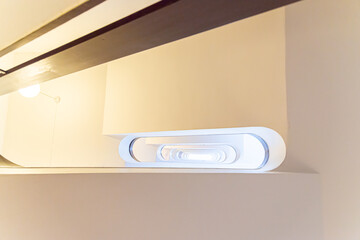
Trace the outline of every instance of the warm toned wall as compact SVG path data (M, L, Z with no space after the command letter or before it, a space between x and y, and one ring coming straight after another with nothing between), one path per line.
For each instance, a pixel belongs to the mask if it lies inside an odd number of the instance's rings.
M4 141L6 125L7 116L8 104L8 95L2 95L4 96L0 96L0 153L2 153Z
M359 171L360 167L359 154L360 113L359 109L360 97L360 2L356 0L306 0L286 8L287 72L289 132L288 149L288 155L282 169L287 170L312 170L320 173L322 180L325 240L356 240L360 239L359 221L360 217L360 192L359 188L360 176Z
M117 150L119 141L102 135L103 113L105 94L106 66L99 66L54 80L41 85L42 91L48 95L61 97L61 102L57 105L52 99L40 94L34 98L25 98L17 92L9 94L8 107L4 145L2 155L23 166L50 166L54 167L59 166L87 166L91 167L118 166L123 166Z
M32 99L25 98L16 92L9 95L8 109L4 148L1 153L6 157L23 166L124 166L117 152L118 141L102 135L102 133L111 134L130 132L250 126L264 126L276 129L285 139L287 132L285 70L284 8L267 13L140 53L97 67L50 81L41 85L43 92L55 96L61 96L61 101L56 110L56 105L50 98L40 95ZM15 60L26 58L28 53L17 54Z
M230 240L321 240L321 223L319 177L313 174L151 174L93 174L73 175L40 175L0 176L0 224L1 240L112 240L116 239L139 240L219 240L223 239Z
M321 240L321 210L319 181L318 176L310 174L284 174L141 174L0 176L0 230L2 239L130 239L224 239ZM192 128L264 125L275 129L285 136L287 132L284 56L284 14L283 9L254 18L231 25L216 30L218 35L208 32L209 40L200 35L174 43L147 52L129 57L122 67L115 61L116 71L110 66L111 81L114 87L124 86L113 82L131 79L123 88L115 88L118 92L112 92L111 84L106 87L114 102L107 100L104 131L108 133L116 133L121 130L140 131L148 121L154 124L150 131L166 128ZM60 95L62 100L57 117L61 122L56 129L53 163L65 162L69 164L91 163L107 154L117 154L116 149L98 148L106 141L101 137L102 123L101 104L104 104L105 78L105 69L101 67L68 76L61 80L62 85L55 80L44 86L44 91L52 95ZM54 116L54 104L44 96L29 101L14 93L11 100L8 119L22 127L13 126L10 140L13 157L25 162L30 157L39 164L49 161L49 142ZM145 111L140 102L122 99L120 94L136 87L143 90L151 110L143 119L140 110ZM170 88L183 89L181 93L188 94L202 103L198 106L191 100L167 93L161 88L161 99L153 93L159 91L151 84L141 84L143 79L148 80L149 76L153 84L162 85L166 82ZM176 117L178 113L168 108L154 109L154 106L166 107L163 102L169 102L184 110L189 118ZM162 119L152 116L154 112L164 115ZM131 112L141 116L135 119ZM126 111L130 116L122 113L118 109ZM26 121L37 124L28 125Z
M0 34L0 50L34 31L68 11L86 1L84 0L66 0L56 1L38 0L34 1L22 0L12 0L8 1L1 1L0 7L4 10L0 16L0 22L3 23L2 30Z
M278 9L213 30L111 62L108 66L106 99L104 121L104 132L109 134L136 132L234 127L251 126L264 126L272 128L279 132L285 138L287 131L285 68L285 36L284 9Z

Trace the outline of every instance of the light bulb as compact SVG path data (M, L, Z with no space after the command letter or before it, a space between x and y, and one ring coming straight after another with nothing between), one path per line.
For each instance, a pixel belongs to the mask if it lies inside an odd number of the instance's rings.
M207 153L195 153L179 152L178 154L178 158L181 160L203 161L218 161L219 157L220 159L220 154L216 153L211 153L213 154Z
M32 98L37 96L40 92L40 86L39 84L35 84L37 85L33 85L25 88L20 89L19 92L22 96L29 98Z
M200 145L184 145L180 144L170 145L164 145L160 146L160 154L163 160L168 161L181 162L198 161L218 163L233 162L236 156L236 152L233 147L226 145L208 144L204 143Z

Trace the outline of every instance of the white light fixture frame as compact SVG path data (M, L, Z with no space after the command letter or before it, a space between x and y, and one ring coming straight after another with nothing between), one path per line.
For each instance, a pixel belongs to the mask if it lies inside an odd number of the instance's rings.
M243 128L204 129L198 130L170 131L159 132L137 133L129 134L119 143L119 152L120 156L125 162L125 167L152 168L205 168L232 169L243 170L249 172L260 172L269 171L275 169L284 161L286 153L286 146L284 141L280 135L275 131L271 129L263 127L247 127ZM264 158L261 164L255 168L246 168L238 162L245 159L240 160L241 151L233 161L222 159L222 162L214 163L210 163L206 161L202 162L191 161L187 162L170 161L163 158L161 154L161 149L165 146L170 146L174 147L176 144L164 142L159 145L156 156L156 161L141 161L135 157L132 149L135 141L142 138L173 137L189 137L188 139L199 136L211 136L216 138L216 136L237 135L241 135L243 134L255 137L263 147L264 154ZM204 145L203 143L194 141L189 141L178 145L182 148L191 146ZM225 143L216 141L206 146L215 145L221 146ZM236 142L234 142L229 145L236 148Z

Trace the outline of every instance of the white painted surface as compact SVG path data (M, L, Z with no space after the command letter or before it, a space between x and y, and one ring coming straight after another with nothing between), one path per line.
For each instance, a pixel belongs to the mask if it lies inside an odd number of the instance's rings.
M137 132L147 132L256 126L268 127L278 132L286 139L287 127L285 69L285 34L284 9L279 9L240 21L136 54L110 62L108 68L104 117L104 134L115 134Z
M360 240L360 193L358 185L360 181L359 141L360 125L360 113L359 109L360 93L360 2L356 0L306 0L286 8L287 73L289 133L288 155L282 169L289 171L303 171L312 170L320 173L322 182L325 240Z
M81 175L32 175L0 176L0 228L2 240L43 240L84 239L88 240L111 239L122 239L141 240L146 239L169 240L199 239L214 240L224 239L229 240L245 239L250 240L321 240L321 223L319 177L313 174L291 174L269 175L236 174L91 174Z
M103 65L60 78L41 85L42 91L51 96L61 96L60 104L55 104L54 100L41 94L33 98L26 98L17 92L9 94L8 119L6 126L4 146L2 154L16 163L28 167L121 167L123 164L118 154L118 148L119 140L102 135L102 128L105 93L106 66Z

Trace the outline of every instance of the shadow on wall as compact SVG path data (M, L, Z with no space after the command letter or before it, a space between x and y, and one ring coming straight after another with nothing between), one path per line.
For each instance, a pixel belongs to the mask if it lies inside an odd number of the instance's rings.
M0 167L21 167L21 166L14 163L4 157L0 154Z

